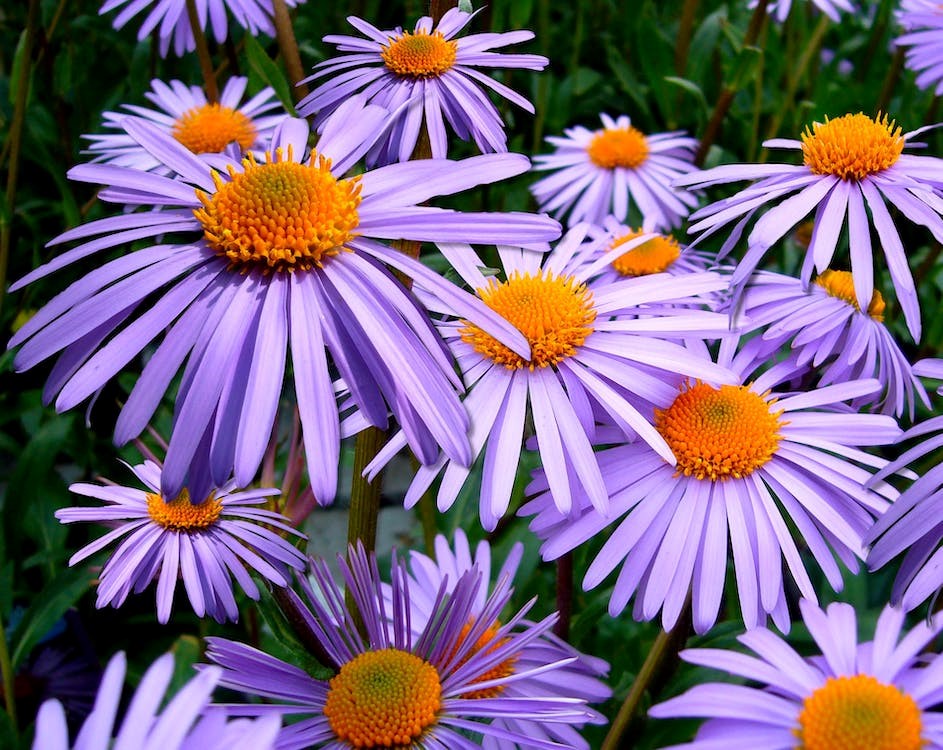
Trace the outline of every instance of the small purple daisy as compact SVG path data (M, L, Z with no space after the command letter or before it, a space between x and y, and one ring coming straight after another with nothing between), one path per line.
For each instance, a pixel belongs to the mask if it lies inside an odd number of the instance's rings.
M900 5L895 14L898 24L907 32L895 40L895 46L906 47L905 66L916 74L916 85L921 89L932 88L937 95L943 94L943 8L940 3L932 0L901 0Z
M234 493L234 482L213 491L200 503L193 503L186 489L169 502L161 493L161 466L149 460L130 469L147 486L145 490L114 485L74 484L69 488L73 493L106 501L107 505L94 508L75 507L58 510L55 515L62 523L99 522L113 527L111 531L74 554L68 564L74 565L117 541L122 540L100 573L96 606L121 606L130 592L139 593L157 578L157 619L165 624L169 619L178 578L182 578L190 602L197 616L209 615L219 622L237 619L239 611L233 593L232 577L249 597L257 600L261 592L246 570L247 566L279 587L290 583L290 569L304 569L306 559L293 545L268 527L304 538L281 515L255 506L279 491L275 489L258 489Z
M559 170L533 184L530 188L542 210L561 218L566 216L570 226L582 221L601 224L610 213L621 222L628 221L632 209L632 221L640 223L647 229L665 230L679 226L699 201L692 193L671 186L680 176L696 170L691 161L698 142L678 131L647 135L632 126L629 117L624 114L615 119L601 113L603 129L593 131L581 125L566 129L564 137L547 137L547 141L556 148L555 153L535 156L535 171Z
M812 5L836 23L841 22L841 12L852 13L858 12L854 3L849 0L810 0ZM767 3L768 13L779 23L784 23L790 13L794 0L774 0ZM759 0L750 0L748 7L755 8Z
M392 125L367 154L367 165L408 161L414 151L424 122L434 158L444 158L449 150L445 122L463 140L473 140L482 153L507 151L506 135L500 114L485 92L487 88L531 113L535 110L527 99L476 68L542 70L549 63L546 57L530 54L503 54L492 50L530 40L534 35L529 31L469 34L458 39L458 35L478 12L471 13L451 7L434 27L431 17L420 18L411 34L400 28L382 31L354 15L346 20L368 38L329 34L323 41L337 45L339 51L350 53L321 62L305 83L330 76L299 103L298 110L302 116L314 115L319 123L354 92L362 91L370 103L382 106L395 113Z
M943 689L943 663L939 654L920 654L943 628L943 617L920 623L905 633L903 612L889 607L884 609L876 623L873 641L858 643L856 611L848 604L834 602L824 611L808 600L799 601L803 619L821 654L804 658L778 635L762 628L737 637L755 656L728 650L707 648L682 650L681 657L692 664L724 671L738 678L758 683L759 687L716 682L697 685L682 695L652 707L649 713L656 718L707 717L693 742L672 746L663 750L837 750L921 750L943 748L943 713L937 711Z

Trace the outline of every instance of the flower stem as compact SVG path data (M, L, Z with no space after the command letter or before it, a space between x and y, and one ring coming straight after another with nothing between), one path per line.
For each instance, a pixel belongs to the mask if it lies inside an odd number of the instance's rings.
M367 553L375 551L380 497L382 486L381 476L371 482L362 476L364 470L383 446L385 439L384 431L376 427L369 427L359 433L355 440L353 476L348 524L348 544L355 545L359 540Z
M200 23L195 0L186 0L186 6L189 20L195 41L196 51L200 66L207 98L210 103L216 103L219 98L219 91L214 69L205 34Z
M898 47L893 57L885 78L875 109L875 114L880 114L887 113L887 109L897 84L898 79L903 68L905 57L905 48Z
M301 101L309 92L308 86L299 83L305 76L292 23L285 0L273 0L274 21L276 32L276 39L288 73L289 79L292 84L296 101Z
M6 638L2 617L0 617L0 672L2 672L2 683L5 707L15 731L17 726L15 692L14 694L14 675Z
M675 48L675 68L677 76L684 77L686 70L695 17L699 0L685 0L682 10Z

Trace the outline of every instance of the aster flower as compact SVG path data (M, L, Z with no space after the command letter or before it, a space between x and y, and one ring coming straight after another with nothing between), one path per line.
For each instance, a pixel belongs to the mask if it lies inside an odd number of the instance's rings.
M370 102L394 111L394 123L366 155L367 165L408 161L415 149L424 121L433 157L444 158L449 150L445 123L464 141L473 140L482 153L507 151L506 135L500 114L486 93L488 89L533 114L534 108L527 99L478 69L519 69L542 70L549 63L546 57L530 54L503 54L492 50L533 39L532 31L470 34L457 38L476 14L450 8L436 25L426 15L418 20L412 33L402 29L380 30L354 15L346 20L368 39L343 35L327 35L323 41L337 45L339 51L348 53L315 65L316 73L303 82L329 77L300 102L297 110L303 116L316 115L316 124L331 113L354 92L363 91Z
M943 94L943 13L939 3L928 0L901 0L900 5L895 14L898 24L907 32L895 40L895 46L906 47L905 66L916 74L916 84L921 89L933 88L937 95Z
M174 54L181 56L195 50L195 40L187 10L187 0L104 0L98 14L104 14L116 9L120 9L113 22L114 28L120 29L142 11L148 11L137 34L138 42L149 38L157 31L161 56L165 58L173 45ZM234 18L240 26L254 36L264 33L274 38L273 9L271 0L198 0L195 4L201 29L206 31L208 23L218 44L227 39L229 17ZM284 0L290 8L300 4L305 0Z
M257 600L261 592L246 571L247 566L279 587L290 583L290 569L304 569L305 557L291 544L268 527L302 537L280 514L254 507L279 491L265 488L235 493L235 483L228 483L195 504L186 489L170 501L160 493L161 467L150 460L130 468L147 490L114 485L74 484L69 488L73 493L106 501L107 505L93 508L78 507L61 509L54 514L61 522L94 521L114 526L111 531L72 555L70 566L122 539L100 573L96 606L121 606L130 592L140 593L157 578L157 613L160 623L168 622L178 578L182 577L190 603L198 616L208 615L220 622L239 617L231 577L236 579L247 596Z
M698 142L679 131L647 135L633 127L628 116L622 115L615 119L601 113L603 128L595 131L582 126L565 129L565 137L547 137L547 141L556 148L555 153L535 156L535 170L559 170L533 184L531 190L542 209L560 218L567 216L570 225L583 221L600 224L609 213L620 221L626 221L634 207L646 229L667 229L679 226L699 201L692 193L671 186L683 174L696 170L691 161Z
M393 165L351 178L341 177L363 154L386 121L387 112L351 98L323 128L317 149L307 156L308 125L302 120L286 119L274 132L266 161L218 157L215 170L157 127L132 117L122 122L128 133L179 179L108 165L84 164L70 170L72 180L106 183L101 199L151 209L94 221L60 235L53 244L83 239L81 244L24 277L10 288L16 289L97 251L173 233L179 240L131 252L97 268L58 295L15 334L9 346L23 345L14 360L21 371L61 351L44 395L63 411L88 398L164 330L163 338L124 405L114 433L119 445L142 432L178 370L187 361L176 399L175 419L161 480L163 496L175 498L185 485L195 498L234 475L238 486L250 485L261 462L275 416L290 352L312 488L319 502L328 504L335 496L340 439L336 404L326 349L369 423L384 427L391 410L421 461L432 462L441 448L458 462L468 463L467 416L454 390L460 384L430 322L383 263L419 280L460 315L474 321L523 355L529 352L525 338L485 306L424 266L374 239L530 243L539 247L557 235L560 227L548 217L510 213L465 213L417 205L428 199L520 173L529 166L526 157L508 154L473 157L465 161L429 160Z
M759 360L770 360L783 346L790 345L798 366L814 368L819 386L873 377L881 383L881 389L853 401L854 408L874 405L881 412L899 417L907 410L912 420L917 397L929 407L927 394L906 357L883 322L885 303L880 292L876 289L865 312L858 306L851 272L828 269L806 288L799 279L769 272L757 272L751 278L744 292L741 307L750 322L743 327L743 332L762 330L763 345L756 350Z
M207 669L190 679L158 714L174 672L174 654L166 654L153 663L142 677L116 735L115 721L121 699L126 667L125 654L119 652L110 660L100 684L93 711L83 725L74 744L69 745L68 730L62 706L56 699L44 702L37 716L33 750L164 750L271 750L280 726L277 716L268 716L253 721L242 719L227 721L224 713L209 706L209 700L222 671L217 668Z
M747 223L760 208L769 207L750 232L747 252L737 267L731 283L739 288L748 280L767 251L815 208L815 226L800 276L808 285L813 269L822 274L831 264L846 221L855 294L860 309L867 309L873 293L872 224L878 236L901 308L915 341L920 337L919 303L901 239L885 203L889 203L913 222L928 227L938 241L943 241L943 203L937 189L943 178L943 159L902 153L907 145L923 129L906 133L886 116L873 119L859 112L814 124L802 134L802 140L775 139L764 142L765 147L801 150L804 164L752 164L724 165L679 178L674 184L696 188L742 180L759 180L754 185L692 213L690 231L706 237L739 218L723 249L722 256L737 243Z
M687 337L716 337L728 333L727 315L682 307L699 303L697 297L726 287L727 277L706 271L681 277L659 274L616 281L592 280L597 270L609 264L606 258L599 259L593 243L585 244L586 224L573 228L543 261L533 253L515 247L499 247L505 280L483 276L481 260L468 245L439 246L465 281L491 308L519 330L530 343L531 356L522 357L467 320L446 319L438 327L455 356L469 392L464 402L472 417L470 439L473 459L484 453L479 509L482 525L490 531L507 510L524 445L524 425L532 420L542 464L547 468L555 503L564 514L570 510L572 494L581 486L603 514L609 502L592 444L597 418L606 415L618 425L627 440L638 436L667 461L674 461L669 446L640 412L669 398L674 389L667 381L685 376L728 381L735 376L708 360L692 357L684 347L669 340ZM443 473L437 497L440 511L451 507L470 474L470 469L442 454L436 462L419 469L404 498L407 508L417 502L439 473ZM368 468L370 475L406 444L404 435L394 435ZM627 251L653 237L643 235L624 244ZM585 260L597 257L595 266Z
M943 747L943 714L936 710L943 684L940 656L920 653L943 628L943 618L921 623L905 633L903 613L890 607L884 609L876 623L873 641L858 643L856 612L848 603L833 603L824 611L808 600L799 601L803 619L821 653L804 658L779 636L761 628L738 637L756 656L723 649L687 649L680 656L690 663L719 670L758 683L758 687L713 682L695 686L682 695L652 707L649 713L656 718L695 717L708 718L692 742L673 746L664 750L794 750L825 750L861 748L872 750L917 750Z
M573 663L574 656L516 671L509 667L547 633L556 618L555 614L537 623L524 623L526 608L502 624L498 619L512 593L505 579L479 607L482 580L478 570L463 573L448 593L444 583L434 595L434 615L416 636L410 624L412 583L402 562L393 557L390 603L385 602L375 559L360 548L350 548L350 563L340 560L341 572L366 635L355 628L355 614L344 602L343 589L334 582L324 561L312 560L313 587L300 580L309 605L290 593L313 638L320 644L336 673L329 681L316 679L298 667L243 644L219 638L207 638L209 659L224 668L221 685L269 699L264 705L226 706L236 714L296 714L303 718L285 728L278 738L279 750L310 748L395 748L399 750L471 750L484 746L468 736L478 735L525 748L560 748L557 743L517 732L518 722L581 723L596 715L579 699L552 695L524 697L510 694L511 687Z
M642 441L619 444L598 453L609 501L609 515L596 512L584 491L574 493L573 512L563 515L548 494L545 470L538 471L526 493L537 496L521 508L520 515L535 516L530 526L544 542L541 549L543 559L552 560L601 534L606 540L583 578L584 589L593 589L621 564L609 605L610 614L617 616L634 596L634 618L650 620L661 611L665 629L673 628L691 591L694 629L702 634L716 622L726 577L728 543L732 551L741 616L749 629L771 616L781 630L790 627L784 592L783 562L804 597L815 600L815 591L790 528L795 528L834 590L842 587L842 574L833 554L853 570L864 556L863 537L897 492L885 483L866 490L870 467L887 463L860 450L858 446L887 445L901 433L895 421L889 416L851 413L841 404L879 389L874 379L841 383L805 392L779 394L769 390L792 368L776 366L751 381L752 356L746 348L731 359L732 341L724 342L720 359L742 377L736 386L697 381L681 384L668 408L654 409L653 425L674 452L675 466ZM602 433L598 442L613 442Z
M841 12L852 13L858 12L855 4L849 0L811 0L812 5L836 23L841 22ZM793 4L793 0L774 0L767 3L768 13L779 23L783 23L788 18ZM751 0L747 7L755 8L759 0Z
M95 157L92 161L145 170L159 168L162 163L122 129L121 121L130 115L143 118L174 138L194 154L214 154L222 152L230 144L235 144L241 154L251 150L258 150L268 143L276 126L286 115L272 88L267 87L247 101L242 102L248 80L244 77L232 77L225 85L217 103L209 103L202 88L174 80L168 83L155 79L145 97L158 108L154 109L132 105L122 105L127 112L107 112L103 114L104 127L119 132L83 136L93 142L87 152Z

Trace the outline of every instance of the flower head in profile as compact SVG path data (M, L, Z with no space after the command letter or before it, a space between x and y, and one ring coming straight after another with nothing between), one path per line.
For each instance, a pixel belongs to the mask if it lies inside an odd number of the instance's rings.
M559 697L559 692L521 698L512 686L574 663L576 656L554 652L555 661L513 668L549 630L557 616L553 615L537 623L523 621L525 609L503 622L498 619L512 595L507 579L482 601L483 576L475 569L462 574L448 591L444 582L433 596L434 616L417 632L410 626L412 582L401 560L393 559L391 588L384 598L375 559L360 548L350 548L349 562L340 561L341 574L355 605L350 609L344 602L343 588L333 581L324 561L312 561L313 587L302 581L308 604L290 592L299 613L336 673L330 680L317 679L298 667L243 644L219 638L208 638L208 659L224 668L221 685L269 699L264 705L228 706L231 712L293 714L302 718L284 729L278 739L279 750L299 750L303 748L419 750L425 748L472 750L484 744L469 737L482 736L486 747L553 748L544 738L529 736L518 728L530 722L567 725L583 723L597 716L580 698ZM355 613L363 623L365 635L357 631Z
M754 184L728 198L713 203L692 214L690 231L706 237L738 219L722 251L722 255L734 247L757 210L767 209L749 232L746 253L731 279L734 287L743 287L769 249L815 209L815 224L800 274L804 283L809 284L813 269L821 275L831 266L844 230L847 235L855 296L860 309L868 309L873 292L872 226L876 232L901 307L913 338L918 341L921 332L919 303L904 247L887 204L915 223L928 227L938 241L943 241L943 202L938 187L943 181L943 159L903 153L920 130L906 133L885 115L873 118L858 112L814 123L803 132L801 140L775 139L764 143L765 147L799 150L804 164L752 164L724 165L679 178L675 185L700 188L742 180L757 180Z
M943 9L939 3L932 0L901 0L895 14L898 23L906 32L895 40L895 46L906 47L905 66L916 74L916 85L921 89L933 89L938 96L943 92L943 24Z
M112 544L119 544L100 572L96 606L121 606L130 593L141 593L152 581L157 580L157 613L160 623L168 622L178 578L182 578L191 605L198 616L208 615L220 622L239 617L232 584L233 577L250 598L259 599L260 591L247 572L247 567L278 586L288 586L292 569L304 569L305 557L274 529L300 536L280 514L256 507L279 490L261 489L237 492L231 481L195 503L186 489L170 500L160 494L160 466L149 460L131 469L147 489L111 485L75 484L69 488L73 493L106 501L106 506L64 508L55 513L61 523L98 522L111 526L112 530L74 554L68 563L72 566Z
M107 112L103 113L104 127L116 132L84 136L92 142L87 153L94 157L92 161L145 170L159 168L163 163L144 148L121 127L121 120L130 116L143 118L174 138L194 154L218 154L234 143L241 155L249 151L262 149L270 140L275 126L287 116L271 88L265 88L247 101L242 102L248 80L244 77L233 76L220 93L219 102L210 103L202 88L174 80L167 83L156 79L151 82L151 90L144 95L158 108L154 109L131 105L122 105L127 112Z
M820 652L804 657L779 636L765 629L752 630L737 639L754 654L747 655L731 650L707 648L682 650L681 657L689 663L726 672L741 680L749 680L758 686L712 682L697 685L681 695L653 707L649 713L656 718L698 717L707 719L694 740L664 750L714 750L718 748L761 748L768 750L916 750L943 747L943 713L938 711L943 680L939 654L921 654L943 627L943 619L936 617L904 632L904 614L887 606L878 617L872 641L858 642L856 611L847 603L833 603L824 611L808 600L800 600L802 618Z
M841 22L841 12L854 13L858 11L852 0L809 0L812 6L836 23ZM779 23L784 23L788 17L793 5L793 0L773 0L767 3L767 12ZM760 0L750 0L748 7L755 8Z
M583 578L584 589L594 588L621 565L609 604L610 615L617 616L634 596L634 618L647 621L661 612L665 629L673 629L690 591L695 631L703 634L716 622L726 578L728 551L732 552L741 615L748 629L759 625L769 614L780 629L787 630L790 622L784 591L784 566L804 596L814 600L815 591L791 528L795 530L833 588L840 591L843 579L835 555L853 570L864 556L863 537L897 492L884 483L869 491L864 484L872 476L866 467L887 463L860 450L861 446L889 444L901 433L890 416L852 413L841 404L880 388L875 380L855 381L798 393L776 393L770 389L794 370L790 364L774 367L752 380L753 356L729 359L733 341L723 342L721 360L742 376L738 384L719 385L699 380L682 384L669 406L653 410L653 426L671 448L676 463L667 461L643 441L625 442L598 453L609 501L609 515L599 514L583 492L575 493L572 513L561 513L550 496L546 471L539 470L527 492L536 497L521 508L520 515L534 516L530 526L544 542L541 551L544 559L554 559L601 534L605 541ZM614 442L601 431L599 443Z
M210 698L223 670L210 667L189 680L159 712L174 673L174 655L168 653L156 660L145 673L135 691L120 726L115 727L126 671L126 656L119 652L110 661L103 675L92 712L84 723L74 743L70 745L65 714L58 700L45 701L37 716L33 750L272 750L280 727L278 716L267 716L254 720L242 719L228 720L223 710L210 706Z
M527 99L481 70L521 68L540 71L549 63L545 57L531 54L504 54L493 50L533 39L533 33L529 31L459 35L476 14L450 8L436 25L429 16L420 18L412 32L398 28L383 31L352 15L347 19L365 38L332 34L323 40L337 45L339 51L347 53L318 64L306 83L324 79L297 107L302 116L314 115L319 123L354 92L363 91L369 102L394 111L393 124L366 155L368 165L408 161L414 152L423 123L428 134L433 158L444 158L449 150L446 124L463 140L473 140L482 153L507 151L507 140L501 115L488 96L488 89L533 114L533 106Z
M610 214L622 222L640 223L647 229L665 230L679 226L698 202L692 193L671 186L676 179L694 170L692 160L697 141L679 132L646 134L631 125L630 117L623 115L615 119L605 114L600 114L604 128L594 131L582 126L566 129L564 137L552 136L545 139L557 149L551 154L535 156L535 170L554 172L532 184L531 190L542 209L562 218L566 215L569 226L585 220L599 225Z

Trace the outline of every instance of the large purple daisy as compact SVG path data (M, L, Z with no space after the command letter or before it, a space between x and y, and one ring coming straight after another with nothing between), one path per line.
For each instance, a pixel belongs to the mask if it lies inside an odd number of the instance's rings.
M933 88L937 95L943 94L943 8L940 3L932 0L901 0L895 14L898 24L907 32L895 40L895 46L906 47L905 66L916 74L916 85L922 89Z
M387 164L411 159L424 123L434 158L445 157L449 146L445 123L463 140L473 140L482 153L508 151L503 121L484 89L489 89L533 114L534 108L526 98L477 69L511 68L542 70L549 62L545 57L531 54L503 54L492 50L533 39L531 31L458 35L475 15L452 7L435 26L429 16L420 18L412 33L402 29L380 30L364 20L351 15L347 20L368 39L343 35L327 35L323 41L337 45L339 51L350 53L321 62L306 83L329 76L298 105L300 115L316 115L316 122L322 121L354 92L362 91L370 102L394 111L393 125L367 154L367 164Z

